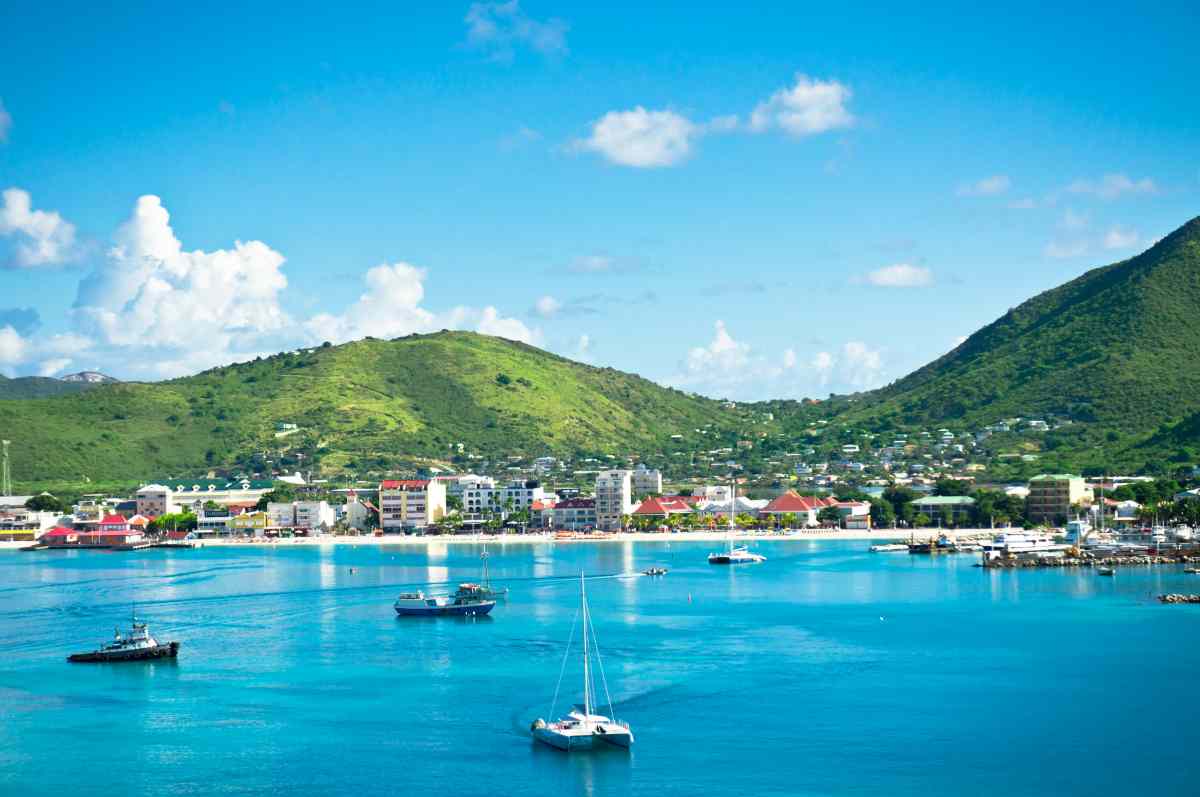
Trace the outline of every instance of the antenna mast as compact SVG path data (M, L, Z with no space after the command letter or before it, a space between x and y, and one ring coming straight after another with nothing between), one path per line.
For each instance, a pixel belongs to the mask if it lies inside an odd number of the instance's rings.
M12 495L12 488L10 467L9 460L9 440L2 440L2 459L0 459L0 495L7 497Z

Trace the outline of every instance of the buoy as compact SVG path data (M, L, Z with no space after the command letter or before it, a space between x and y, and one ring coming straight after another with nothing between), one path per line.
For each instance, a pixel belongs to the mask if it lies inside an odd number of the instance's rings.
M690 592L688 595L688 602L691 603L692 601L692 596Z

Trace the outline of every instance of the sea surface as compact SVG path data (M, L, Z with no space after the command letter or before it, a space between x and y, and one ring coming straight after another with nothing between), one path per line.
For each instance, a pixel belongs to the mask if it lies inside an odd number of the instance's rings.
M1200 578L1175 568L1129 568L1105 579L1087 571L984 571L969 554L934 558L866 552L867 542L759 542L767 563L730 568L706 564L710 543L490 545L491 579L512 593L487 619L396 618L391 603L402 588L443 588L480 577L480 548L470 545L238 548L132 552L0 552L0 795L144 794L443 795L487 794L684 795L1200 795L1200 606L1162 606L1153 597L1162 592L1200 592ZM580 571L588 575L588 596L615 712L637 735L634 750L567 754L533 744L527 727L537 716L548 716L577 608ZM65 654L95 647L128 621L132 604L158 637L183 642L176 663L69 665ZM556 717L581 697L579 659L568 657ZM663 578L629 575L653 564L671 568Z

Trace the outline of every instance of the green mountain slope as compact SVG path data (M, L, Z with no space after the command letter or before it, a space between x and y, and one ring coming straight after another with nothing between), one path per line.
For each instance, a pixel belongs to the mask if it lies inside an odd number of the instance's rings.
M1188 223L1135 258L1092 270L1064 285L1034 297L977 332L950 353L885 388L862 396L847 417L879 427L956 423L969 428L1012 416L1053 416L1072 421L1079 427L1064 436L1067 449L1103 445L1113 451L1157 433L1161 424L1170 424L1200 409L1200 217Z
M215 369L193 376L161 383L100 385L78 395L0 402L0 425L14 441L14 469L21 481L41 479L134 479L220 467L262 468L266 462L363 473L421 459L449 460L462 451L492 458L515 453L655 453L670 445L670 435L712 424L714 429L733 429L742 423L744 411L727 409L722 403L665 388L633 375L576 363L529 346L471 333L447 332L387 341L369 339ZM276 423L296 424L298 430L277 430Z
M0 400L48 397L81 392L93 388L94 384L83 382L73 382L47 377L29 377L7 378L0 375Z

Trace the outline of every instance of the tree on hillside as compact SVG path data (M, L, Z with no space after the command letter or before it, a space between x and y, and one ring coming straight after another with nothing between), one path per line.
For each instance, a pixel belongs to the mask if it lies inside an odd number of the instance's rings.
M25 502L25 508L34 511L62 512L66 510L63 502L54 496L47 493L34 496Z

